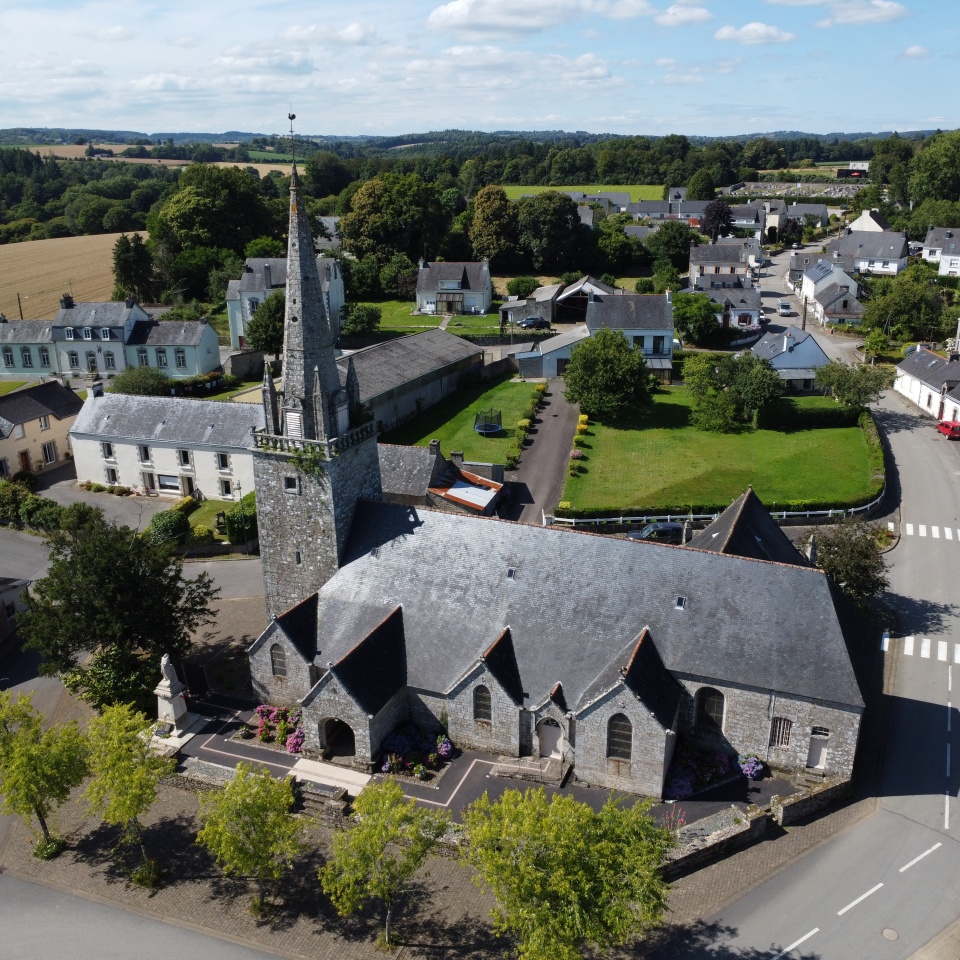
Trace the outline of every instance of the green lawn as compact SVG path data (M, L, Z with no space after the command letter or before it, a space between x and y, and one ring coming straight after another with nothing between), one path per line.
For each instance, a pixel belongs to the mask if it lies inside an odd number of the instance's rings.
M577 191L584 193L611 192L628 192L632 201L647 200L662 200L663 190L663 185L640 184L628 185L607 185L593 184L591 185L544 186L530 186L504 185L503 188L509 200L516 200L524 195L535 194L550 190L561 192Z
M503 463L514 440L514 429L517 421L523 416L534 391L533 384L516 382L507 379L491 384L487 383L465 388L408 422L381 437L383 443L427 446L432 438L440 439L442 452L449 457L450 451L463 451L466 459L481 462ZM504 429L498 437L482 436L473 430L476 412L492 407L501 410Z
M0 380L0 396L7 394L21 387L25 386L26 382L8 381L4 381Z
M652 410L644 414L637 429L625 429L590 424L585 475L567 479L563 497L577 511L671 512L681 510L702 513L726 506L750 485L769 509L796 509L789 504L803 501L837 505L863 498L876 489L867 442L859 427L748 431L738 434L717 434L700 431L689 425L690 401L685 389L676 386L656 395ZM836 410L832 400L823 397L791 398L786 404L800 415L827 406Z
M216 524L216 515L220 512L226 512L232 509L237 503L230 501L204 500L197 509L188 514L191 528L196 528L203 525L213 531L216 539L221 541L226 539L225 535L217 531Z
M237 395L245 391L262 384L262 379L257 379L243 382L240 386L217 391L204 392L190 395L191 399L208 400L230 400Z

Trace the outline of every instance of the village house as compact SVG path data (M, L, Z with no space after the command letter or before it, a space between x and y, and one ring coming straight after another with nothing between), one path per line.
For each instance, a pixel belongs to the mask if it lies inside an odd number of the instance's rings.
M7 478L20 471L37 473L60 465L72 455L69 431L83 403L74 391L56 381L51 380L0 396L0 477Z
M944 358L921 346L904 359L897 367L894 383L895 390L919 407L922 412L939 420L960 420L960 357L954 354Z
M750 350L754 355L768 361L788 387L795 391L809 391L815 388L816 370L829 363L829 359L812 335L795 327L787 326L783 332L765 334Z
M416 308L418 312L433 314L486 314L491 305L493 294L488 261L476 262L429 262L420 259L416 284Z
M939 264L943 255L952 256L960 256L960 228L950 227L938 227L930 226L923 242L921 257L928 262Z

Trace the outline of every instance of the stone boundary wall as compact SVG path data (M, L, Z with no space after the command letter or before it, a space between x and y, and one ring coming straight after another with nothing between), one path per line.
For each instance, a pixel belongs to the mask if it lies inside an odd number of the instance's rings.
M852 793L852 781L848 779L827 781L806 791L800 796L783 799L776 795L771 798L770 809L773 820L780 826L789 826L798 822L809 816L850 797Z
M676 849L659 868L663 879L670 882L734 852L759 841L765 837L773 820L769 812L761 810L742 814L741 821L719 831L706 838L698 839L687 845Z

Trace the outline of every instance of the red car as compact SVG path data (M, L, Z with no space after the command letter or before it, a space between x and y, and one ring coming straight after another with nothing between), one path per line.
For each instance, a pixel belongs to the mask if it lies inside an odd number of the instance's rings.
M956 421L940 421L937 426L938 431L949 439L960 439L960 422Z

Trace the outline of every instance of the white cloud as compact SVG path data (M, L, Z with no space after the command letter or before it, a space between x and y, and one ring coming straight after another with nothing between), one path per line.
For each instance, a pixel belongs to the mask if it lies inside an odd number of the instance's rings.
M91 39L107 42L116 42L125 41L133 38L135 34L125 26L118 25L113 27L99 28L94 30L86 31L84 35Z
M282 39L295 44L324 46L355 45L368 45L377 42L377 35L375 30L354 21L339 30L333 30L327 25L292 26L281 33Z
M674 4L662 12L654 16L655 22L663 26L671 27L702 22L712 19L712 15L709 10L703 7L678 4Z
M667 85L683 85L700 84L706 82L704 77L698 72L697 68L692 68L682 73L668 73L662 78L662 82Z
M182 48L193 48L199 46L199 39L194 35L184 35L173 38L170 42L171 45Z
M828 7L829 15L824 19L816 23L818 27L828 27L840 25L860 25L884 23L894 21L906 16L908 10L902 5L892 0L836 0Z
M671 67L675 65L676 61L672 58L660 57L662 58L658 58L654 61L654 65L660 67Z
M195 78L180 74L166 73L159 73L149 75L130 81L129 86L134 90L142 92L163 92L188 90L197 88L198 84Z
M312 73L313 64L309 57L302 53L281 51L273 51L264 55L256 56L227 55L216 58L212 63L215 68L233 74Z
M921 45L912 45L904 50L900 55L900 59L920 60L928 58L930 54L928 48Z
M794 34L784 31L777 27L759 22L751 22L740 28L725 26L716 31L715 39L723 41L732 41L747 45L782 43L796 39Z
M769 4L785 6L803 6L822 5L828 0L764 0Z
M648 16L654 12L654 8L645 0L616 0L606 13L609 18L615 20L629 19L644 16Z
M433 9L426 20L428 28L435 31L465 33L474 37L495 34L519 34L545 30L579 17L600 16L616 21L650 15L656 11L647 0L521 0L452 0Z

